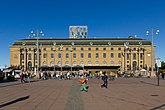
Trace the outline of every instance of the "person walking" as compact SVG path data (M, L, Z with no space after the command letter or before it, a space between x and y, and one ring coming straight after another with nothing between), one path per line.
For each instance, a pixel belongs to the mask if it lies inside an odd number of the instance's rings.
M102 83L101 88L105 87L106 89L108 85L108 77L106 73L107 72L103 72L102 81L103 79L103 85Z
M88 92L88 90L86 86L86 80L83 75L79 77L81 77L79 80L79 81L81 84L81 89L79 90L83 91Z
M165 79L164 76L165 76L165 72L163 72L161 73L162 79Z

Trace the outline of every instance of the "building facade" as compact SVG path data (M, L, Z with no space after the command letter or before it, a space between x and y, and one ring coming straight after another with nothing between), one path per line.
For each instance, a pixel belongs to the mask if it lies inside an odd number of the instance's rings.
M155 58L155 54L152 58L152 43L148 40L137 38L95 38L93 39L38 39L39 48L38 55L37 52L37 47L36 45L37 39L28 39L18 40L13 43L10 47L10 65L13 66L19 66L23 68L26 70L33 68L34 68L38 65L39 67L44 66L53 67L51 66L57 65L61 67L62 64L62 67L67 65L73 67L79 65L83 67L85 68L83 69L89 69L95 71L99 71L100 67L102 69L109 69L117 67L121 72L128 71L133 71L139 70L143 68L150 70L151 68L153 58ZM37 64L37 57L39 54L39 64Z
M70 26L69 29L69 38L87 38L88 36L88 27L86 26Z

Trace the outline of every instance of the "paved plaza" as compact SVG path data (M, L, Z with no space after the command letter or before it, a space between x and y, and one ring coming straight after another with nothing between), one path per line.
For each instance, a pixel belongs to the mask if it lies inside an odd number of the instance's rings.
M90 79L88 84L89 86L89 92L80 92L80 84L77 78L71 80L56 80L52 79L46 80L35 80L30 83L26 83L22 84L18 81L10 82L6 82L0 83L0 110L165 110L165 80L160 80L160 86L157 86L157 78L120 78L113 81L109 81L108 88L101 88L102 80L100 79Z

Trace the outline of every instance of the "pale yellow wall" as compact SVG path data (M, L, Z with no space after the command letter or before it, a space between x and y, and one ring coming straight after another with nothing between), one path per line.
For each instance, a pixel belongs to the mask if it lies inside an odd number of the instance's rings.
M80 62L84 61L85 66L88 66L88 61L91 61L92 63L91 67L92 66L95 66L96 61L100 62L99 63L99 66L103 66L103 61L105 61L107 62L107 66L111 66L110 63L112 61L114 61L114 66L118 66L118 62L120 61L122 62L121 66L121 70L124 70L124 58L121 54L121 58L118 58L118 53L120 53L124 52L124 46L90 46L78 46L74 45L73 48L76 48L76 51L73 50L72 55L72 62L76 61L79 66L80 64ZM62 52L62 65L64 66L66 62L69 62L69 66L71 63L70 51L71 47L69 46L63 46L63 51L60 51L57 49L61 47L58 45L56 45L55 50L56 48L55 55L55 65L57 65L61 60L61 58L59 59L57 54ZM50 49L55 47L53 46L43 46L39 48L41 48L40 65L41 66L42 66L44 61L46 62L49 67L50 65L51 64L49 63L54 62L54 58L50 58L52 52L54 55L54 51L53 51ZM10 64L13 65L20 65L20 47L16 47L12 46L10 48ZM151 67L151 56L152 58L151 51L151 46L130 46L130 48L135 48L133 47L140 48L145 48L145 63L143 66L146 64ZM34 53L33 49L37 47L28 46L30 47L22 46L22 48L31 48L31 51L28 51L28 53L32 54L32 59L30 60L27 60L27 63L30 61L32 62L32 66L36 66L34 65ZM114 53L114 58L112 58L110 57L110 53ZM84 53L84 58L80 58L80 54L83 53ZM88 58L88 53L91 53L92 57L93 58ZM43 58L43 54L45 53L47 54L47 58ZM99 58L95 58L96 55L94 54L99 53ZM73 53L76 53L76 58L73 58ZM103 58L103 53L106 53L106 58ZM69 58L66 58L66 53L68 53L69 54ZM134 60L132 58L132 62L134 61L138 61L138 59ZM82 47L85 49L82 51L80 50L81 48ZM91 49L91 51L88 51L88 48L90 47ZM103 50L104 47L106 47L106 51ZM68 52L67 50L66 52L66 48L69 48ZM99 48L98 52L97 50L96 52L96 48ZM111 52L111 48L114 48L113 52L112 50ZM121 49L119 52L118 49L120 47ZM46 51L42 50L45 48L46 48ZM24 65L26 61L24 58ZM138 53L136 52L131 52L134 53ZM23 57L26 58L25 55ZM143 63L143 60L139 60L142 61ZM25 53L25 52L22 53L26 54ZM36 62L37 60L37 59L35 60ZM131 64L129 63L128 63L126 64ZM150 53L150 57L149 55ZM129 61L128 59L127 61ZM137 56L138 58L138 55Z

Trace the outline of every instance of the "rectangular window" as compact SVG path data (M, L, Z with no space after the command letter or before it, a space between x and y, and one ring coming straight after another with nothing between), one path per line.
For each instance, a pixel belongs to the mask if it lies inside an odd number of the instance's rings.
M58 58L61 58L61 53L58 53Z
M88 48L89 52L91 49L92 48Z
M103 58L106 58L106 53L103 53Z
M81 54L81 58L84 58L84 54L82 52Z
M111 53L111 58L114 58L114 53Z
M43 57L44 58L46 58L46 54L44 52Z
M66 48L66 52L67 51L70 49Z
M29 48L29 51L31 51L31 48Z
M140 53L140 58L142 61L143 57L143 53Z
M37 54L35 54L35 60L37 60Z
M100 48L96 48L96 51L100 50L98 49Z
M96 54L96 58L99 58L99 54L97 52Z
M77 48L73 48L74 52L76 49Z
M121 53L118 53L118 58L121 58Z
M106 48L103 48L104 51L106 51Z
M51 58L54 58L54 54L52 52L51 54Z
M21 60L24 60L24 54L21 54Z
M66 58L69 58L69 54L67 52L66 54Z
M28 54L28 60L31 60L31 54Z
M83 49L85 48L81 48L81 51L85 50Z
M130 54L129 53L125 53L127 54L127 57L125 58L129 59L130 58Z
M76 58L76 53L73 53L73 58Z
M118 48L118 50L121 50L121 48Z
M133 54L133 59L136 60L136 53Z
M115 48L111 48L112 52L114 49Z
M91 53L88 53L88 58L91 58Z
M30 54L28 54L28 60L31 60L32 59L32 55Z

